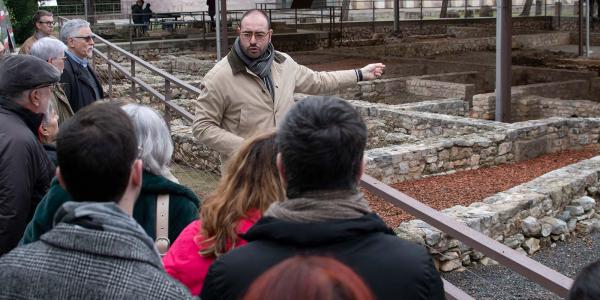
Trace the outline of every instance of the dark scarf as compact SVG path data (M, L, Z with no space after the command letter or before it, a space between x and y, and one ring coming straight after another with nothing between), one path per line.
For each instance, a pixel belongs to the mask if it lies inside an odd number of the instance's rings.
M15 114L24 121L26 125L31 131L37 139L38 135L38 131L42 121L44 114L35 113L25 108L10 100L0 96L0 107L1 107Z
M273 101L275 96L274 91L274 86L271 72L271 68L274 58L274 53L275 53L273 45L270 42L265 52L259 57L255 59L250 58L245 54L241 48L240 42L238 37L234 44L234 49L239 58L242 60L249 70L258 76L264 83L273 99Z

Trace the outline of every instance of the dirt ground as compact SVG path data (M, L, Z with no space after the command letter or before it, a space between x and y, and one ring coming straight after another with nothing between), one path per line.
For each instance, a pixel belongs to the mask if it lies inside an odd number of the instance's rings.
M480 201L489 196L529 181L553 170L599 155L599 150L588 149L590 150L568 151L543 155L531 160L481 169L457 172L453 174L428 177L420 179L393 184L392 187L434 208L440 210L457 205L467 206L472 203ZM395 228L402 222L413 219L412 216L382 199L365 192L367 198L373 210L379 214L390 227Z

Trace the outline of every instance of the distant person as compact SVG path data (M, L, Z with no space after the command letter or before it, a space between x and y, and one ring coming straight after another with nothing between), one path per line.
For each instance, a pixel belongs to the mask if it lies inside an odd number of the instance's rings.
M58 40L53 38L42 38L34 43L29 54L44 60L58 69L62 74L64 70L66 57L64 52L68 49L65 44ZM56 85L53 89L53 97L52 102L57 113L58 114L59 124L66 121L74 115L73 109L71 107L64 90L61 85Z
M146 33L148 29L148 25L152 14L152 10L150 8L150 3L145 3L144 0L137 0L135 4L131 6L132 15L132 19L133 23L141 27L142 34ZM136 29L137 31L137 26Z
M206 4L208 8L208 14L210 17L211 21L211 28L214 32L215 25L216 5L215 0L207 0L206 3Z
M230 161L216 189L204 202L201 209L200 218L187 226L175 242L163 260L166 271L188 287L193 295L199 295L202 289L205 276L214 260L234 248L247 244L239 235L244 233L257 222L270 204L284 198L284 190L275 164L276 154L275 137L274 133L267 133L248 140Z
M163 118L153 109L137 104L128 104L122 107L133 123L139 148L139 156L143 163L144 169L142 174L143 178L140 194L133 210L133 217L156 243L161 253L165 253L169 246L189 223L197 219L200 200L193 191L179 184L168 168L174 151L170 134ZM22 243L27 244L39 240L42 235L52 229L55 213L64 202L76 200L65 191L58 181L54 180L48 193L37 207L33 219L27 227ZM159 217L159 208L166 214L162 219L166 223L167 235L162 237L157 226L162 221ZM159 200L159 196L168 202L163 204L167 209L159 207Z
M102 85L95 72L88 64L88 58L92 57L94 45L93 35L88 22L80 19L73 19L63 24L60 33L60 40L67 45L68 49L65 53L67 58L65 62L64 70L61 79L65 93L74 112L104 97Z
M586 266L577 276L571 288L568 299L571 300L595 300L600 299L600 261L597 261Z
M59 131L58 120L59 122L59 117L56 111L55 106L53 102L49 102L48 109L47 113L45 113L38 131L38 137L49 159L52 163L54 167L51 174L54 174L54 170L57 165L56 140Z
M196 115L193 127L194 136L202 143L220 153L223 162L235 152L246 138L276 128L285 114L295 104L293 93L318 94L331 93L339 89L355 86L358 81L371 80L381 77L385 65L379 63L367 65L361 69L330 72L316 72L296 63L289 55L275 50L271 42L272 32L267 14L261 10L253 9L243 13L237 30L239 35L227 57L216 64L204 77L200 97L195 101Z
M295 256L279 263L261 275L250 287L243 300L278 300L282 299L291 300L375 300L373 294L360 277L348 267L332 258L312 256ZM398 298L403 298L400 294Z
M347 102L338 98L310 96L293 106L277 129L278 154L277 166L286 188L287 200L272 203L261 219L241 237L249 243L223 255L212 265L206 277L201 295L202 300L241 298L255 279L272 267L290 257L305 254L332 257L346 265L360 276L378 300L397 299L445 299L442 281L427 250L423 247L399 238L370 208L364 196L357 187L364 170L363 158L367 137L367 129L358 112Z
M38 139L38 131L44 115L48 110L48 106L52 97L52 88L58 81L60 77L60 72L49 64L36 57L28 55L5 56L0 62L0 256L14 248L23 234L25 227L31 218L36 206L47 191L53 174L53 167Z
M130 119L119 107L111 103L101 103L83 109L67 122L58 136L57 145L59 166L56 173L60 184L77 200L63 204L54 216L55 227L34 243L19 247L0 258L0 299L191 299L187 289L166 274L152 240L132 217L135 204L142 187L143 165L138 157L138 149L136 135Z
M42 10L38 10L33 17L33 21L35 30L34 34L30 37L22 44L18 54L30 54L31 48L34 43L39 40L45 37L55 38L52 36L55 24L56 24L53 18L53 13L48 11Z

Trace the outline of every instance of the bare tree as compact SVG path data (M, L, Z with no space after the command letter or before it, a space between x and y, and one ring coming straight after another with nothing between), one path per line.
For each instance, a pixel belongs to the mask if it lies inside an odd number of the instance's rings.
M520 15L521 16L528 16L530 15L530 11L533 3L533 0L526 0L524 4L523 9Z
M449 4L449 0L443 0L442 3L442 5L439 18L446 18L447 16L447 11Z

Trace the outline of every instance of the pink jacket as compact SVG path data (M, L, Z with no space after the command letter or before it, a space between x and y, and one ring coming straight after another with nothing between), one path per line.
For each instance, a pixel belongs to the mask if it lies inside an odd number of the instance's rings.
M163 262L166 271L169 275L183 283L191 292L195 297L201 293L204 281L209 269L215 258L200 256L199 251L203 248L199 246L203 239L198 237L201 227L200 221L194 221L187 226L180 234L164 257ZM261 213L257 210L252 210L247 213L247 218L242 219L238 224L237 229L238 234L246 233L261 217ZM248 242L244 240L240 239L236 247L244 245Z

